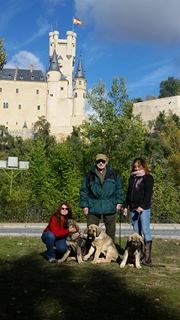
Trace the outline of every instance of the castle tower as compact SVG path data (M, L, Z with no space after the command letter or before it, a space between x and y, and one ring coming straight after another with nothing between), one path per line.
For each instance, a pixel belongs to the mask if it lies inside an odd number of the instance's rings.
M49 55L50 59L52 58L54 51L56 52L57 56L58 65L63 75L64 75L68 82L68 97L72 99L72 77L74 70L74 64L76 52L76 33L75 33L71 31L67 31L66 35L66 39L60 39L59 36L59 31L49 32Z
M86 81L83 68L82 62L81 58L80 58L77 69L75 75L73 83L73 94L74 98L73 109L73 116L76 117L84 117L85 111L86 93Z
M51 125L51 128L55 127L57 114L58 96L57 94L58 90L58 84L60 80L61 76L61 75L58 64L57 57L55 49L50 59L50 63L49 68L47 75L47 112L46 116L47 120Z

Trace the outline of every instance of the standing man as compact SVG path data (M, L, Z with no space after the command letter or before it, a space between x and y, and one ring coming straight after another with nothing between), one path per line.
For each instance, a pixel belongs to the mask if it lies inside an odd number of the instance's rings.
M87 226L94 224L99 225L102 216L102 218L105 224L106 232L115 242L115 234L116 212L120 210L124 202L124 197L121 180L108 164L108 157L104 154L97 154L96 156L95 163L86 176L81 187L80 192L80 206L83 210L83 214L87 217Z

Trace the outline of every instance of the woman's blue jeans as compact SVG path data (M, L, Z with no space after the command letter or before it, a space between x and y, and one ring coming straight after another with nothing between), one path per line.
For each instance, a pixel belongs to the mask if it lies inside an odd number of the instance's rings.
M52 258L56 258L56 254L61 255L61 256L67 251L67 247L66 238L56 238L54 234L50 231L46 231L45 233L44 231L41 237L42 240L45 244L47 249L46 256L46 257L48 260Z
M152 239L152 237L150 227L150 209L147 209L142 212L143 213L138 213L137 211L133 211L129 214L131 214L131 221L133 228L134 231L140 234L143 234L145 242L153 240Z

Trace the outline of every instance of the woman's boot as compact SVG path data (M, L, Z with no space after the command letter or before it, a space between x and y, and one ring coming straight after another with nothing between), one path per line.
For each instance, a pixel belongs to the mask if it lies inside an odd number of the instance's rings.
M145 242L144 251L144 257L141 263L142 263L142 265L150 266L151 264L151 257L152 243L152 239L151 241L147 241Z

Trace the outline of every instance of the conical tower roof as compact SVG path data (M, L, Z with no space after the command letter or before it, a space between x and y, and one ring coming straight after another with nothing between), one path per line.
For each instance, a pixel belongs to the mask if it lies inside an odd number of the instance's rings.
M85 80L85 77L82 63L82 59L80 58L77 68L75 75L75 78L84 78Z
M54 50L52 57L50 60L49 71L61 71L59 69L57 57L56 51Z

